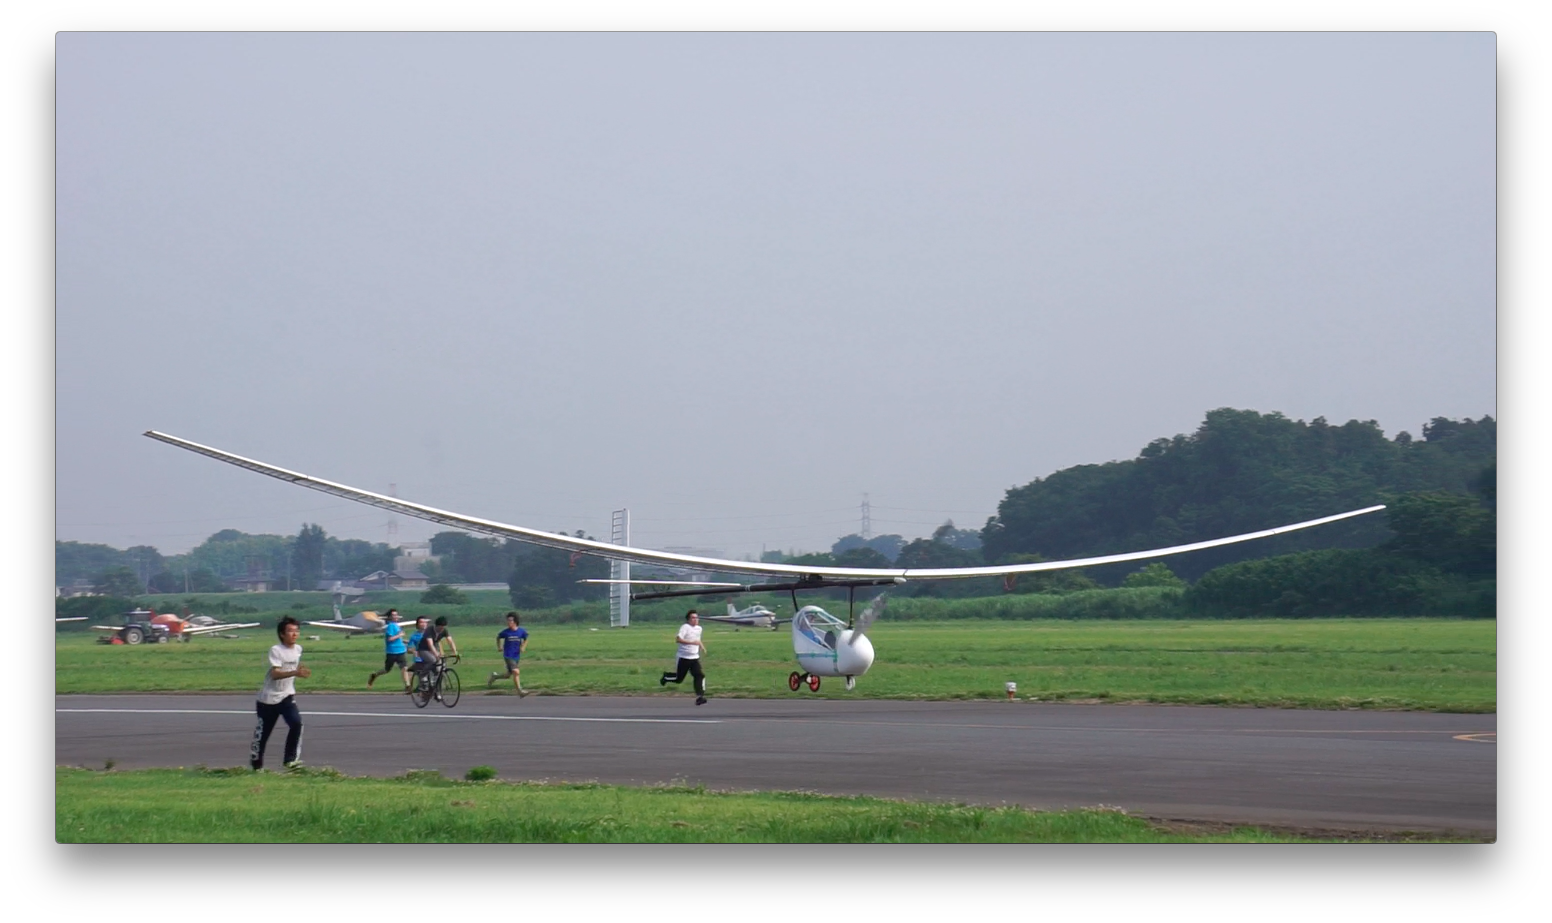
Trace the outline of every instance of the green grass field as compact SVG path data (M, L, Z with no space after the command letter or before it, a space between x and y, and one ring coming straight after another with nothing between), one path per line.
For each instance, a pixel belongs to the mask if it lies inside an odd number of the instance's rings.
M61 843L1159 843L1205 842L1236 843L1316 842L1307 838L1246 827L1188 831L1163 827L1110 809L1051 812L806 794L713 792L698 788L453 781L423 772L395 779L349 778L324 770L280 774L242 770L148 770L112 773L59 767L56 771L56 840Z
M1004 683L1016 681L1020 700L1134 702L1321 708L1383 708L1473 712L1496 711L1496 623L1490 620L1407 619L1182 621L1164 620L881 620L870 633L879 659L851 693L831 679L818 696L909 699L995 699L1004 697ZM240 639L198 638L187 644L102 646L84 632L58 632L55 641L57 693L252 692L261 684L272 630L245 631ZM535 624L523 669L524 687L550 694L686 695L682 689L658 687L655 676L671 663L673 622L643 623L624 629L595 628L584 624ZM789 633L706 626L708 688L713 696L790 697L785 678L794 668ZM299 691L367 692L366 675L382 665L382 641L371 637L348 638L304 628L304 659L314 676L298 682ZM466 658L460 666L466 693L481 694L487 672L501 667L492 624L469 626L453 618L453 634ZM398 686L393 676L380 680L374 694L393 694Z

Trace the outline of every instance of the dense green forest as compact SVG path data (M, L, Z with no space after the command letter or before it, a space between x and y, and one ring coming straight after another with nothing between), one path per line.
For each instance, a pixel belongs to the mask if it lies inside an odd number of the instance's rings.
M1134 459L1071 467L1011 489L979 533L947 523L925 538L844 536L828 552L765 557L787 563L867 567L949 567L1073 558L1189 543L1384 503L1386 512L1274 538L1179 556L1150 566L1121 565L1022 577L913 583L897 591L910 596L970 597L1017 593L1070 594L1107 587L1177 587L1186 610L1218 616L1372 614L1494 614L1496 567L1496 421L1433 418L1416 440L1406 431L1388 439L1374 420L1331 426L1323 417L1307 422L1271 413L1225 408L1209 412L1196 432L1152 440ZM56 541L56 579L62 586L83 578L104 593L127 598L141 593L216 592L254 568L308 589L320 579L356 579L375 570L391 570L398 550L382 543L336 539L306 524L295 536L255 535L224 529L185 555L165 557L148 545L120 551L104 545ZM605 588L577 582L609 574L606 560L461 532L441 532L430 541L436 560L421 566L434 583L507 583L513 604L528 609L606 598Z
M1195 433L1151 441L1135 459L1067 468L1009 491L982 532L984 559L996 563L1024 553L1062 559L1189 543L1309 519L1393 500L1405 493L1439 491L1468 495L1474 482L1496 459L1496 422L1490 417L1457 421L1437 418L1425 425L1420 441L1404 432L1389 440L1374 421L1330 425L1321 417L1307 423L1271 414L1225 408L1210 412ZM1370 516L1265 540L1204 551L1171 560L1171 568L1193 582L1211 569L1236 561L1305 550L1373 547L1392 537L1386 517ZM1098 569L1090 575L1107 584L1119 579L1114 572Z

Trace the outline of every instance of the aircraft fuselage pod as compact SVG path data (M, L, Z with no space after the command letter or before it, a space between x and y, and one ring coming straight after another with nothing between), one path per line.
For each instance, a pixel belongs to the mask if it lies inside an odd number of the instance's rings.
M846 623L817 606L803 606L792 621L792 638L794 654L799 664L806 673L813 676L844 676L850 679L865 674L874 662L874 650L869 638L846 627Z

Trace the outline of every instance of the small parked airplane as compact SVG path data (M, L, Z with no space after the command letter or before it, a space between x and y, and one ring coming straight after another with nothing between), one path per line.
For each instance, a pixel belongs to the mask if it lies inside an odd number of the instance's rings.
M773 631L778 630L779 624L793 621L793 618L780 618L772 611L760 603L756 603L742 610L736 610L732 603L728 603L728 611L726 615L700 615L701 620L746 627L767 628Z
M372 634L381 633L387 623L385 618L374 611L363 611L349 618L344 618L340 607L350 597L363 595L365 591L352 587L344 587L340 582L336 582L333 588L333 598L332 607L334 617L332 621L309 621L304 624L311 626L345 632L347 638L362 634Z
M332 631L345 631L346 638L354 638L359 634L380 634L388 621L376 613L357 613L347 619L335 610L334 622L303 622L304 625L311 625L315 628L328 628Z
M148 437L264 475L368 505L460 529L613 560L722 574L747 574L767 579L762 583L701 583L692 588L631 595L632 600L696 595L777 591L791 593L796 614L791 623L794 655L805 672L789 675L789 688L796 690L803 682L817 692L822 676L844 676L848 690L872 666L875 654L866 633L883 609L883 596L876 597L859 618L854 615L856 588L894 586L909 581L996 577L1152 559L1274 536L1384 510L1378 505L1249 533L1164 548L1076 559L1019 564L947 568L849 568L725 560L620 545L502 523L421 505L298 473L155 431L146 431ZM797 606L796 592L833 587L849 590L852 617L849 625L817 606ZM330 628L329 623L308 623Z
M305 625L339 631L347 633L347 637L352 637L357 635L381 633L387 623L385 619L374 611L364 611L345 619L336 608L336 617L331 621L306 621Z

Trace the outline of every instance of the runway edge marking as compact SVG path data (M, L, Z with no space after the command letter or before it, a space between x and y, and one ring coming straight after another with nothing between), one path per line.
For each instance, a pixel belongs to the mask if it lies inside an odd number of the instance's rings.
M307 710L305 716L370 717L424 719L494 720L624 723L721 724L721 719L614 718L584 717L483 715L431 713L371 713L320 711ZM55 708L56 713L101 713L168 714L253 715L247 710L91 708Z

